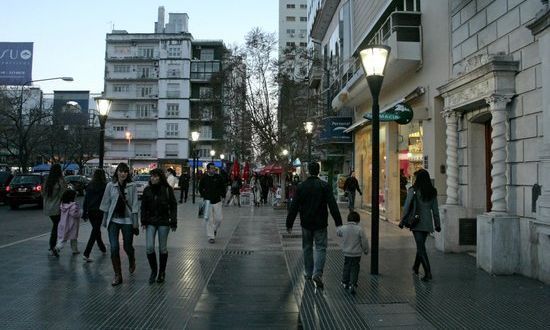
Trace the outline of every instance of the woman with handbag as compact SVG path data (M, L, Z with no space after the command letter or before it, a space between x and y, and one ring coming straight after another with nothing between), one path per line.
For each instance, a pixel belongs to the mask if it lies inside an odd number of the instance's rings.
M423 281L428 281L432 279L431 269L425 245L428 234L434 231L434 223L435 225L435 231L439 232L441 229L437 198L437 191L432 184L429 174L426 170L420 169L414 173L415 180L413 185L408 191L404 206L404 216L399 225L400 229L405 226L409 227L413 234L417 249L415 260L412 268L414 273L418 274L420 265L423 265L424 273ZM417 218L418 223L410 222L413 217ZM410 210L414 212L407 212Z
M169 230L175 231L177 227L177 202L172 188L167 181L167 179L162 170L158 169L153 169L150 173L151 175L149 184L144 190L141 203L141 224L143 229L146 230L146 252L151 271L149 282L151 285L155 282L162 283L165 279L165 272L168 255L167 246L167 241ZM159 249L159 258L160 264L158 270L158 279L157 276L157 260L155 250L155 236L158 235Z
M138 215L139 205L136 186L131 180L131 176L129 168L126 163L119 163L117 167L112 181L107 184L100 206L100 210L104 212L103 221L103 226L107 227L110 245L111 259L115 276L112 282L113 287L122 283L121 264L119 249L119 235L122 231L123 243L123 247L129 259L129 272L134 273L136 267L135 258L135 252L133 246L133 235L139 235L139 230Z

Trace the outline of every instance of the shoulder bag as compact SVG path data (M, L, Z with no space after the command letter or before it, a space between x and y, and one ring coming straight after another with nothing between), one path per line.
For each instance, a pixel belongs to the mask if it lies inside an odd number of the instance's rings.
M413 188L413 197L411 202L408 208L403 216L401 223L406 227L412 229L420 222L420 218L417 211L417 203L416 192Z

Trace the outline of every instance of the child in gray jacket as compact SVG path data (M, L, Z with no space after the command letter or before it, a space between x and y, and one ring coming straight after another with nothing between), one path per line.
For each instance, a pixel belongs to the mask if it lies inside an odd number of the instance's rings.
M362 228L359 224L360 220L360 215L356 212L353 211L348 214L347 222L338 234L339 236L343 237L343 251L345 258L342 280L342 285L345 289L349 290L351 294L355 294L356 290L361 258L362 253L368 254L369 250L368 240Z

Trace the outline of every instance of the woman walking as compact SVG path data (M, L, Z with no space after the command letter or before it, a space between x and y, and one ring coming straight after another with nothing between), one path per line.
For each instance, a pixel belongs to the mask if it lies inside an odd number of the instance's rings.
M133 235L138 235L139 231L138 214L139 206L136 187L131 180L130 170L126 163L119 163L117 167L112 181L107 184L100 206L100 210L104 212L103 221L103 226L107 227L109 238L112 264L115 275L111 285L116 286L122 283L121 261L119 251L119 233L122 232L123 243L123 247L128 257L129 263L129 273L134 273L136 267L135 258L135 252L133 246Z
M60 208L62 196L66 189L66 183L63 176L60 164L53 164L51 168L42 191L43 201L43 211L45 215L49 216L52 222L52 227L49 242L49 250L52 256L60 257L56 249L58 226L60 219Z
M153 169L150 173L151 175L149 184L144 190L141 203L141 222L142 228L146 230L146 251L151 271L149 281L150 285L156 281L161 284L165 279L165 272L168 256L167 245L167 241L169 230L175 231L177 227L177 204L172 187L169 184L162 170L158 169ZM158 268L158 279L157 276L157 260L155 250L155 238L158 234L160 268Z
M416 213L419 217L419 223L411 229L416 243L417 249L415 260L412 268L414 273L418 274L420 265L423 265L424 273L423 281L428 281L432 279L432 275L425 244L428 234L434 231L434 223L435 225L435 231L439 232L441 229L437 198L437 191L432 184L429 174L426 170L421 169L414 173L415 178L413 186L408 191L404 206L404 210L408 210L408 208L412 206L413 198L416 203ZM398 227L403 228L404 224L402 219Z
M103 217L103 213L100 209L100 205L105 191L106 183L105 173L103 169L97 169L94 173L91 181L86 188L86 192L84 200L82 218L85 220L89 219L92 229L87 245L83 254L83 259L87 262L91 262L90 254L95 242L103 254L106 253L106 248L101 236L101 224Z

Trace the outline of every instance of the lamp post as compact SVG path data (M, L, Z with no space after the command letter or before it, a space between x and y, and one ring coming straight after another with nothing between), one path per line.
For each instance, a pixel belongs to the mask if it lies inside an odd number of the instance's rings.
M196 181L196 169L198 161L196 158L197 158L196 146L196 142L199 140L200 134L198 131L194 131L192 132L191 133L191 138L192 142L191 144L192 148L193 164L193 189L192 202L194 205L195 201Z
M306 132L306 135L308 139L308 163L311 162L311 140L314 126L313 122L309 121L304 123L304 128Z
M99 113L100 132L99 149L99 168L103 170L104 162L104 148L105 126L106 122L111 105L111 100L107 99L103 97L96 97L95 100L97 109Z
M132 133L130 131L126 131L125 133L125 137L128 141L128 165L130 168L130 160L131 156L130 149L130 145L132 138Z
M211 161L214 162L214 158L216 153L216 151L212 149L213 150L210 150Z
M33 83L34 82L48 81L55 80L71 81L75 80L71 77L52 77L54 78L49 78L32 80L26 81L21 84L21 90L18 108L17 113L16 125L19 131L18 138L19 142L18 151L18 158L20 170L25 173L27 170L28 154L22 151L27 149L27 134L23 132L24 128L23 114L24 98L25 86ZM42 110L42 96L40 99L40 110Z
M390 47L381 45L371 45L360 51L360 55L362 67L367 80L372 97L372 183L371 202L372 206L371 217L371 236L372 240L371 249L371 274L378 274L379 236L379 153L379 128L380 124L379 115L379 96L390 51Z
M221 170L222 168L225 172L225 166L224 162L225 156L222 152L219 157L220 157L221 166Z

